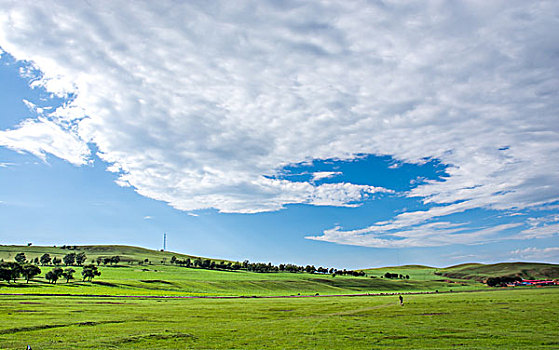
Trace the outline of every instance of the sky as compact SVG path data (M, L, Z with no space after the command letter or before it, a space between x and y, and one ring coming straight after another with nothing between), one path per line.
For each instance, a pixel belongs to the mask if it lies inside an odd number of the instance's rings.
M5 244L126 244L161 250L163 233L167 233L167 250L216 258L348 268L414 264L445 266L467 262L533 261L559 263L559 4L555 1L417 1L403 2L381 1L65 1L49 2L0 0L3 14L0 18L0 243Z

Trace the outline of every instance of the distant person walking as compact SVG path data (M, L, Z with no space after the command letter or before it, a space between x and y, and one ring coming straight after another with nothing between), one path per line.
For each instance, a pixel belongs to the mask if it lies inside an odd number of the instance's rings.
M403 299L402 295L399 295L400 306L401 304L403 307Z

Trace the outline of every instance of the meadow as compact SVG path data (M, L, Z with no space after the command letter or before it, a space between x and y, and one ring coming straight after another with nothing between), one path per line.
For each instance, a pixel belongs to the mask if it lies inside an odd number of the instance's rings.
M74 280L48 283L44 275L56 267L50 265L41 267L42 272L28 283L20 278L16 283L0 282L0 349L24 349L28 344L34 349L251 349L271 348L294 349L435 349L456 348L481 349L554 349L559 348L559 332L556 325L559 318L559 287L490 288L476 280L492 275L527 273L532 277L556 273L557 265L531 263L495 265L468 264L444 269L418 265L366 269L364 277L302 273L258 273L241 270L231 271L188 268L168 263L173 256L184 260L188 255L121 246L87 246L72 248L70 252L85 251L89 262L99 257L121 256L119 264L99 264L100 275L91 282L80 281L82 267L72 266L76 271ZM68 248L50 247L0 246L0 259L12 262L18 252L24 252L29 261L45 253L61 258L68 253ZM409 276L403 279L382 278L387 272ZM404 305L399 305L398 292L404 297ZM460 272L451 277L442 274Z
M93 282L81 281L81 267L74 266L76 279L68 283L64 280L60 280L55 284L48 283L43 277L37 277L28 283L21 280L15 283L0 282L0 293L52 294L143 295L190 295L194 296L215 295L221 296L252 295L263 296L284 295L345 294L408 291L438 291L487 288L480 283L468 281L458 283L441 280L393 280L381 278L321 275L301 273L258 273L242 271L217 271L166 265L148 266L100 266L101 276L95 278ZM53 267L42 267L42 276Z
M557 349L559 345L559 331L557 327L559 316L559 288L503 289L475 292L404 295L404 306L399 305L397 295L383 296L343 297L212 299L151 299L34 296L0 296L0 348L5 349L23 349L29 344L34 349L252 349L273 348L296 349L434 349L457 348L480 349Z
M27 283L21 280L17 283L0 282L0 293L51 294L140 295L234 296L243 295L254 296L336 294L348 294L390 292L404 291L408 292L429 291L465 290L487 288L482 284L473 280L457 279L450 280L433 274L434 268L422 268L410 267L391 268L394 272L403 271L411 277L405 280L380 278L388 269L373 271L366 270L367 277L357 277L337 275L279 272L281 273L258 273L241 270L234 271L210 270L177 266L170 263L172 256L182 259L192 256L169 252L155 251L137 247L115 246L81 246L78 250L86 252L88 262L97 258L118 255L122 258L118 265L99 265L101 276L94 278L93 282L81 282L82 267L72 266L76 271L75 278L68 283L61 279L55 284L49 284L43 276L55 266L40 266L42 273ZM18 252L24 252L28 259L32 260L45 253L61 258L67 253L79 251L52 247L0 246L0 258L6 261L13 259ZM150 263L143 263L147 258Z

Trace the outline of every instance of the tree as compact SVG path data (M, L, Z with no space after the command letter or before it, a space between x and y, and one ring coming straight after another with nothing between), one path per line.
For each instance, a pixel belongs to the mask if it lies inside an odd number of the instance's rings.
M52 271L50 271L45 274L45 277L49 283L53 283L59 278L57 277L56 277Z
M21 274L22 269L20 264L16 262L3 262L1 263L0 264L0 280L4 280L8 282L9 283L12 279L15 283L16 280Z
M64 262L66 266L74 264L76 259L76 254L74 253L68 253L70 254L66 254L63 258Z
M55 266L57 266L63 261L60 258L56 257L54 257L52 261Z
M111 264L118 264L120 261L121 260L119 256L114 256L112 257L111 258Z
M57 280L62 276L64 272L62 268L57 267L52 270L46 273L45 277L48 281L53 283L56 284Z
M172 256L170 260L171 265L172 264L175 264L177 260L176 256Z
M73 275L75 272L75 270L71 268L66 268L62 274L62 276L66 279L66 283L68 283L70 279L74 279Z
M29 264L27 264L22 266L21 271L22 269L22 274L25 278L27 283L28 283L30 279L31 279L42 272L41 271L39 267L35 265Z
M14 258L17 263L21 264L25 263L27 259L26 258L25 254L23 252L19 252L21 253L16 254L15 258Z
M75 258L76 262L77 265L80 266L86 261L87 257L85 253L83 252L79 252L81 253L76 254Z
M37 257L35 257L33 261L34 264L37 265L39 264L39 258Z
M90 282L95 276L99 276L102 274L101 273L95 265L91 264L92 265L86 265L84 266L82 272L83 280L84 282L87 278Z
M57 267L52 270L52 271L56 277L56 280L58 280L63 274L63 269L59 267ZM54 282L56 283L56 281Z
M101 257L97 257L96 261L98 266L103 262L103 258Z
M50 264L51 260L52 260L49 254L47 252L40 257L40 261L43 266L46 265Z

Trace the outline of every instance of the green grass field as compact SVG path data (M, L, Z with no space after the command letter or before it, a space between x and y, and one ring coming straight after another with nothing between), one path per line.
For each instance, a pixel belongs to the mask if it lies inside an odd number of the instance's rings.
M34 349L259 349L267 348L292 349L439 349L461 348L472 349L559 349L559 287L527 289L503 289L465 293L444 293L425 295L405 295L405 305L399 306L397 296L294 298L282 299L152 299L22 296L0 296L0 348L5 349L24 349L29 344Z
M169 263L172 256L182 259L191 256L174 253L155 251L142 248L122 246L82 246L75 250L62 249L58 247L16 246L0 246L0 258L6 261L12 260L18 252L24 252L27 258L31 260L45 253L61 258L69 252L85 251L88 262L97 258L119 255L123 261L117 266L98 266L102 276L94 278L93 283L80 281L82 267L74 267L76 280L67 283L60 279L56 285L50 284L44 279L45 273L53 269L53 266L41 266L42 273L27 284L20 280L17 284L0 282L0 293L55 294L136 295L193 295L197 296L214 295L230 296L241 295L256 295L260 296L281 295L347 294L404 291L442 291L487 288L480 283L473 281L452 281L433 274L434 268L412 267L401 267L400 271L404 271L411 276L409 280L393 280L380 278L384 270L368 271L369 276L365 277L337 276L301 273L258 273L243 271L223 271L188 268L173 265ZM139 265L138 261L150 260L150 264ZM162 258L166 258L166 264L162 263Z
M77 280L67 283L63 279L54 284L50 284L42 277L37 277L28 284L21 280L15 283L0 282L0 293L34 293L134 295L294 295L301 293L305 295L324 294L343 294L370 293L394 291L438 291L485 288L481 283L472 282L466 283L452 283L430 280L391 280L378 278L322 275L299 273L258 273L242 271L215 271L166 265L138 266L125 266L100 266L101 276L94 279L93 283L80 281L81 267L75 267ZM43 275L54 267L41 267Z
M533 275L544 269L551 272L557 265L542 264L464 265L441 269L416 265L366 269L367 277L336 276L301 273L258 273L243 271L221 271L182 267L168 264L172 256L182 259L191 256L127 246L87 246L68 251L59 247L0 246L0 260L12 261L17 253L24 252L29 260L46 253L61 258L69 252L85 251L88 260L119 255L123 261L116 266L98 266L102 274L91 282L81 282L81 267L74 266L76 279L68 283L60 279L57 284L49 284L43 277L54 266L41 266L41 274L28 283L21 279L16 283L0 282L0 349L23 349L29 344L34 349L250 349L273 348L296 349L416 349L420 348L517 349L559 348L559 334L556 323L559 318L559 287L502 289L490 288L475 280L488 273L517 274L527 270ZM399 306L397 295L345 296L321 296L346 294L435 292L431 294L404 294L405 306ZM233 299L208 299L204 298L170 299L161 296L246 296ZM380 278L387 272L411 276L405 280ZM253 298L249 296L296 296L285 298ZM451 277L439 275L448 271L461 274Z

